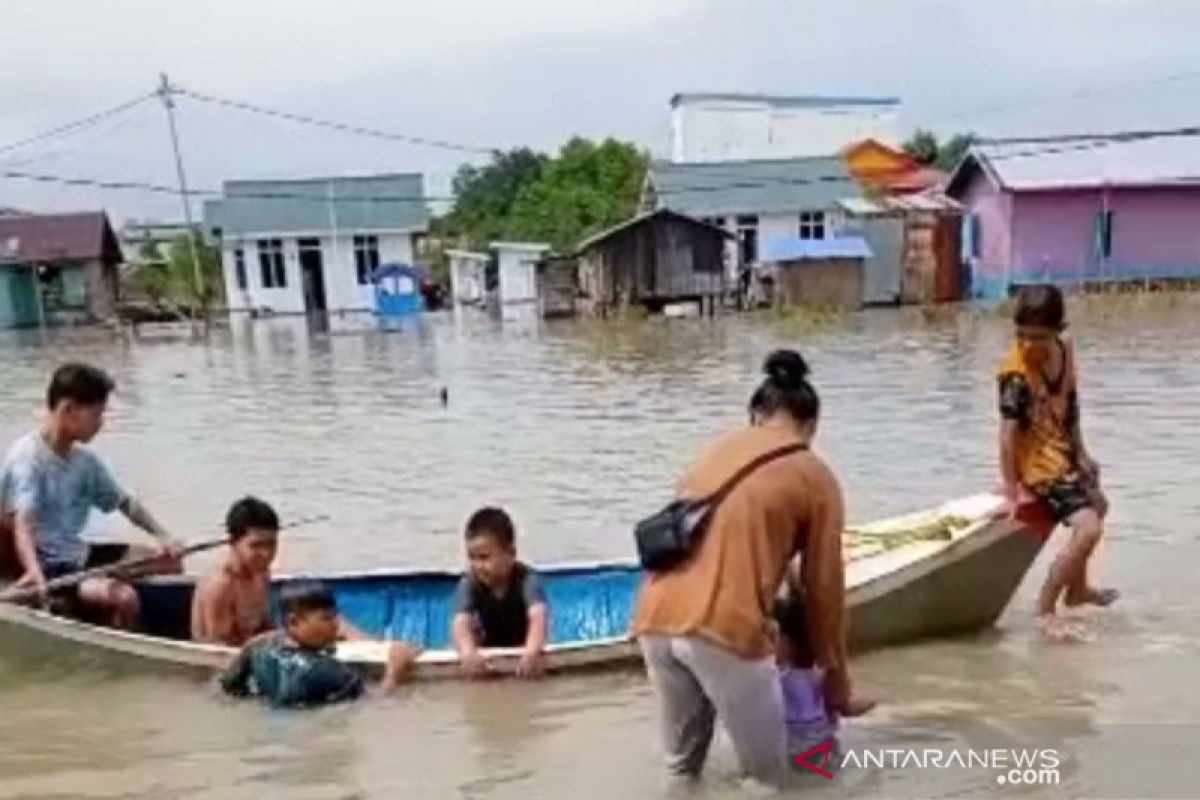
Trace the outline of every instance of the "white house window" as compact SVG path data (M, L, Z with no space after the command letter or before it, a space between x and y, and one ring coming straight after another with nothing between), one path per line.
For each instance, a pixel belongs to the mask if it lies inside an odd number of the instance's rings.
M248 282L243 248L237 248L233 251L236 283L238 290L245 291L248 287Z
M740 261L741 266L751 264L758 260L758 231L759 219L757 215L739 215L736 219Z
M359 285L369 285L373 274L380 264L378 237L369 235L361 235L353 237L357 281Z
M262 285L264 289L286 288L287 284L283 245L283 241L279 239L266 239L257 241L259 264L261 273Z
M803 240L822 240L826 238L826 216L824 211L814 211L812 212L802 212L799 216L799 238Z

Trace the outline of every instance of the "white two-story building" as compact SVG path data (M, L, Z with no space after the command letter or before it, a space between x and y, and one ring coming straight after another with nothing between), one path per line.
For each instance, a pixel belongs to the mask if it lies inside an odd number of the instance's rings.
M204 203L205 227L220 243L227 301L231 312L266 311L282 314L360 311L374 310L375 294L372 277L377 266L390 263L413 264L418 238L427 232L429 216L421 174L390 174L362 177L230 181L223 184L223 198Z

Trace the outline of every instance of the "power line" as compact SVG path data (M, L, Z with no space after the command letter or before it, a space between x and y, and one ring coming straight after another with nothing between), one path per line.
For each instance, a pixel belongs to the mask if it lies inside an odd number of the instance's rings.
M51 145L52 149L24 156L14 155L0 160L0 167L21 168L37 162L55 161L72 157L125 130L130 124L139 120L136 112L112 119L106 126L98 124L94 129L80 135L81 141ZM146 108L142 105L139 110Z
M1200 136L1200 125L1181 128L1117 132L1080 142L1070 141L1060 145L1032 145L1026 149L1013 152L990 155L991 160L1009 160L1056 154L1085 149L1095 149L1153 139ZM44 183L111 190L138 191L179 197L183 193L176 187L139 181L95 179L0 169L0 177ZM764 188L781 185L815 185L823 183L854 183L853 177L844 173L800 178L781 177L750 181L729 181L717 183L679 186L657 192L660 196L723 191L736 188ZM329 196L290 192L249 192L226 196L221 190L192 188L185 193L189 197L240 200L278 200L305 201L324 204L330 201ZM453 202L455 196L419 195L360 195L335 197L337 203L356 203L385 202L400 203Z
M441 149L478 154L493 154L497 148L488 148L370 128L327 120L268 108L245 102L221 98L176 86L173 93L201 102L298 123L369 137Z
M59 126L19 141L0 146L0 154L44 141L99 122L127 111L152 98L155 94L149 93L138 97L126 102L105 110Z
M110 190L137 191L178 197L184 194L178 187L141 181L96 179L0 169L0 177L41 183ZM192 198L210 198L232 200L250 199L255 200L298 200L325 204L331 201L326 195L281 192L250 192L227 196L221 190L188 188L185 195ZM334 201L338 203L372 202L415 203L451 201L454 197L423 195L375 195L371 196L334 196Z
M969 110L933 116L932 120L942 122L992 114L1057 103L1088 99L1118 92L1125 92L1137 88L1200 79L1200 71L1195 70L1161 76L1144 80L1115 85L1097 86L1031 100L1000 104Z

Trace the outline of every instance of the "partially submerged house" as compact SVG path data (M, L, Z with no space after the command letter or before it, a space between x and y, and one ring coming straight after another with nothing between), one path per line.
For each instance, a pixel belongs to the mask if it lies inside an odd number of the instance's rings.
M715 309L727 285L723 267L723 251L729 234L720 227L665 209L641 214L621 224L588 238L578 245L580 295L584 311L603 317L615 309L637 306L657 313L670 305L684 303Z
M229 310L235 312L268 311L284 314L358 311L367 313L375 309L376 291L372 277L383 263L413 264L418 240L427 231L429 215L420 174L391 174L360 177L231 181L224 183L223 198L204 203L204 226L219 240Z
M649 170L643 192L642 207L645 211L664 209L707 222L732 234L723 258L726 277L734 286L742 269L758 263L760 241L790 237L802 240L822 240L836 235L841 220L840 199L863 196L841 155L778 160L734 161L707 163L654 163Z
M118 268L123 259L120 245L106 214L101 211L55 214L0 214L0 328L109 320L115 316L119 290Z
M763 260L773 266L775 305L846 311L860 310L864 304L865 262L874 254L862 236L844 235L820 240L801 240L787 237L764 242Z
M844 232L860 234L872 250L864 265L864 302L869 305L922 304L958 301L962 296L960 257L961 207L954 201L936 191L922 193L845 199L839 203L845 214Z
M946 192L964 206L963 247L964 272L970 297L1001 298L1023 283L1038 282L1073 285L1200 278L1200 239L1195 232L1200 215L1200 141L1193 137L1165 137L1124 140L1100 137L1062 137L1052 140L1003 141L974 146L951 176Z

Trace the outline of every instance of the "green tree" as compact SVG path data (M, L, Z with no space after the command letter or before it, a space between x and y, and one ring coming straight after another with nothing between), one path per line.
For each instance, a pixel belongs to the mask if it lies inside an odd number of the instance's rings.
M460 167L453 181L454 206L450 213L435 222L433 229L440 236L447 238L462 238L468 246L483 247L489 242L505 235L507 221L517 197L528 186L539 178L550 158L527 148L494 153L490 163L481 167L466 164Z
M933 131L923 129L917 129L903 145L903 150L923 165L945 170L953 169L978 138L972 133L959 133L942 142Z
M977 138L974 134L966 133L961 133L953 136L942 144L938 149L938 154L936 165L939 169L948 171L956 167L976 140Z
M195 241L196 255L200 269L196 270L188 235L182 234L172 241L168 248L165 261L152 246L143 246L138 262L131 268L129 279L133 287L157 305L168 308L183 317L193 312L206 314L221 297L222 276L219 252L197 236Z
M546 166L538 180L524 188L515 201L506 234L519 239L545 241L561 252L571 251L582 238L623 221L635 213L648 163L648 156L632 144L607 139L599 143L575 137Z
M937 163L939 156L939 142L936 134L926 129L917 129L913 134L903 145L904 151L921 164L927 166L932 166Z

